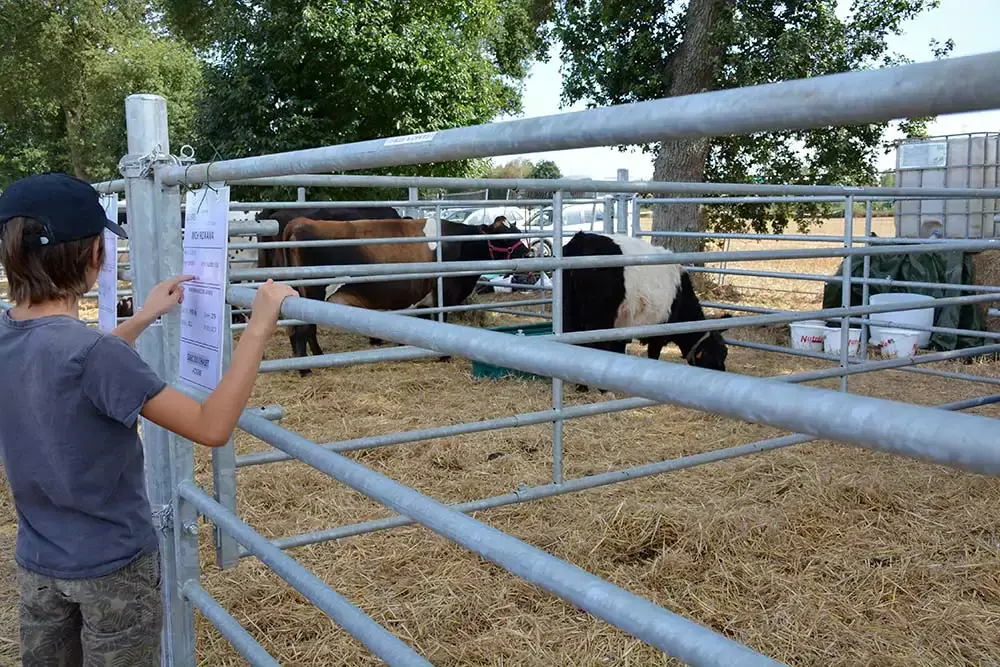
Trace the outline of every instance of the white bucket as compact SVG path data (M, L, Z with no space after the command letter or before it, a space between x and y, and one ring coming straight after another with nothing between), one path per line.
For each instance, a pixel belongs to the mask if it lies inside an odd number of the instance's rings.
M869 317L873 320L878 320L892 323L896 327L904 329L908 325L931 327L934 322L934 306L925 309L872 313ZM932 303L936 300L930 296L908 293L887 293L870 296L871 305L881 305L911 301L927 301ZM918 336L918 347L923 348L927 347L930 342L931 332L915 332ZM872 325L871 330L871 337L877 340L881 333L883 327Z
M841 331L840 327L825 327L824 344L824 352L828 354L834 354L839 355L841 351ZM853 357L857 357L860 345L861 332L860 328L849 328L848 356Z
M919 345L920 332L912 330L881 328L876 337L875 342L883 356L890 358L912 357L916 355Z
M817 320L806 320L799 322L794 322L790 323L790 327L791 345L793 349L811 351L822 351L824 338L826 327L823 321Z

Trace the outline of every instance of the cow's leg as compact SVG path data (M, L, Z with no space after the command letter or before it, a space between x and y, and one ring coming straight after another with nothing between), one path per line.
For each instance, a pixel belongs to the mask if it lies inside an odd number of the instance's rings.
M591 331L614 328L614 321L613 316L602 312L596 317L585 319L580 317L575 304L568 307L564 301L563 313L564 333L571 333L581 331ZM624 353L627 341L598 341L578 344L579 346L602 351ZM589 391L590 387L582 384L576 386L576 391L585 393ZM606 393L605 389L597 388L601 394Z
M314 356L321 356L323 353L318 341L318 327L314 324L310 324L308 327L308 344L310 350Z
M293 355L296 358L307 357L307 345L310 341L310 326L315 327L315 325L299 325L291 327L289 337ZM299 373L302 378L311 374L311 369L301 369Z
M667 339L665 336L649 337L643 341L647 343L647 358L654 360L659 360L663 347L667 344Z
M600 342L595 342L593 343L584 343L580 344L581 347L585 347L598 350L603 349L604 343ZM588 385L578 384L576 387L576 391L580 393L585 393L589 392L590 388Z
M436 281L434 281L434 286L432 294L432 301L433 307L437 307L442 304L438 304L438 294ZM452 360L452 356L444 356L436 359L437 362L449 362ZM441 321L447 323L449 313L445 312ZM455 305L448 303L448 295L446 290L445 292L445 305ZM437 317L436 314L428 317L429 320L435 321Z
M442 356L444 357L440 357L436 360L439 362L449 362L452 360L452 356ZM446 323L447 321L448 313L444 313L444 317L443 321ZM435 300L436 302L436 298L435 296Z
M323 351L318 342L318 327L314 324L293 326L289 333L294 357L300 358L308 356L307 348L316 356L322 355ZM325 290L324 286L311 286L297 289L302 298L312 299L322 301ZM301 369L299 373L302 378L311 375L311 369Z
M627 348L628 340L613 340L611 341L605 341L601 343L595 343L596 349L602 349L609 352L621 354L627 354ZM604 394L608 392L608 390L602 388L598 388L599 393Z
M598 350L613 352L618 352L618 349L616 345L618 341L599 341L595 342L578 344L578 346ZM587 385L580 384L576 386L576 391L583 393L589 392L590 387ZM605 389L599 389L599 393L606 393ZM624 345L621 345L622 349L620 351L624 353Z

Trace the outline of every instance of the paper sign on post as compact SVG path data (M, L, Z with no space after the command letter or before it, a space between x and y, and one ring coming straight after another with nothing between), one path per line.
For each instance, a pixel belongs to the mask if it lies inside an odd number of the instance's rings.
M228 185L188 191L186 201L186 217L184 235L184 274L195 275L194 279L184 285L184 298L181 308L180 353L180 378L208 391L213 391L221 379L224 336L225 299L228 276L228 215L230 192Z
M104 235L105 257L98 276L98 325L101 330L109 332L117 326L117 291L118 277L117 273L118 259L118 236L106 229ZM109 220L118 221L118 194L110 194L101 196L101 202L106 216Z

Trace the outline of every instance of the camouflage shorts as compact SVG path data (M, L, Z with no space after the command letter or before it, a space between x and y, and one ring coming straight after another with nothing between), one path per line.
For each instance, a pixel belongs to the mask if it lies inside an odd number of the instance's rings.
M20 596L20 636L23 667L147 667L160 665L160 633L162 621L162 607L160 595L160 566L157 552L141 557L126 567L102 577L78 580L52 579L17 567Z

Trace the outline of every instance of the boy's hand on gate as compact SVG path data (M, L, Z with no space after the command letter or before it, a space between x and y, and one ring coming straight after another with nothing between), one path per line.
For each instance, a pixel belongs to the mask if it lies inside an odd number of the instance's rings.
M252 307L252 312L248 328L253 330L262 335L269 337L275 330L280 313L280 309L284 299L290 296L298 296L297 292L290 286L269 280L258 289Z
M192 275L182 275L161 282L152 289L141 309L147 311L154 319L167 313L182 302L184 293L182 283L192 280L196 277Z

